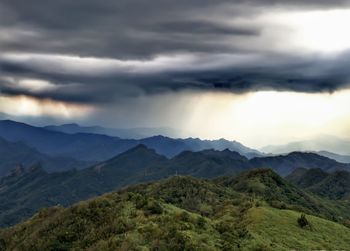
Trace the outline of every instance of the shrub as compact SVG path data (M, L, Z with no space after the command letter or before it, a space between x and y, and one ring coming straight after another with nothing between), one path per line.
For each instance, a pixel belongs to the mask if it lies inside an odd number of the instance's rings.
M201 214L202 215L207 217L213 214L213 209L211 205L205 204L204 203L199 206L199 210Z
M159 202L155 200L151 199L153 200L148 201L147 208L148 212L151 214L162 214L163 210Z
M206 222L205 218L200 216L200 217L197 218L197 223L198 227L203 228L205 227L206 223Z
M189 222L190 218L190 214L187 212L185 211L181 213L180 216L180 220L185 222Z
M270 205L275 208L280 209L286 209L287 207L287 206L284 202L273 200L269 202Z
M4 239L0 239L0 250L6 250L6 243Z
M350 220L346 220L343 222L343 226L344 225L349 228L350 228Z
M297 219L298 225L302 228L307 227L305 226L310 226L310 224L307 219L305 215L306 214L301 214L301 216Z
M134 200L136 209L141 209L145 207L147 203L146 199L141 195L140 194L136 194L134 198L133 198Z

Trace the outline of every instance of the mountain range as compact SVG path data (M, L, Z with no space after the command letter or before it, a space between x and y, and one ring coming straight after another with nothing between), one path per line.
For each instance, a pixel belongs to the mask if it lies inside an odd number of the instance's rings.
M179 174L210 178L226 174L235 174L249 166L248 162L241 166L247 160L238 154L229 152L217 153L213 152L212 154L208 151L195 153L189 152L181 154L169 160L163 156L156 153L153 149L149 149L142 145L140 145L109 160L82 170L76 170L54 173L48 173L39 166L35 166L27 169L22 168L18 168L0 181L0 225L9 225L31 215L39 208L59 204L64 206L105 193L124 186L141 182L161 179L173 175Z
M54 125L50 125L42 127L48 130L62 132L69 134L84 133L99 134L128 139L140 139L153 136L158 134L165 135L172 137L179 134L175 129L162 127L160 128L149 128L145 127L131 128L108 128L100 126L82 126L75 123L69 123L71 124Z
M309 153L294 153L284 156L257 158L249 159L236 152L228 150L219 151L213 150L205 150L198 152L185 151L170 159L143 145L139 145L110 159L84 169L49 173L39 166L34 166L30 168L18 168L9 175L0 180L0 225L10 225L32 215L38 208L59 204L65 206L120 188L133 184L165 178L176 175L185 175L202 178L215 178L225 176L234 176L242 172L258 168L270 168L283 175L288 174L301 167L310 168L317 166L328 172L339 170L350 170L349 166L324 157Z
M313 168L320 168L323 170L330 172L338 170L349 170L350 164L340 163L334 160L314 153L302 152L291 152L291 153L284 155L271 156L267 157L255 158L251 159L250 162L254 167L266 167L271 168L282 176L286 176L292 172L297 168L304 168L308 169Z
M233 151L236 151L248 157L260 156L260 153L256 150L248 148L237 142L223 139L217 140L203 140L191 138L185 139L174 139L162 136L157 136L141 139L122 139L118 137L113 137L105 135L88 133L80 133L70 134L57 131L52 131L44 128L32 126L22 123L6 120L0 121L0 137L11 142L22 142L42 153L52 156L63 156L73 158L77 160L88 161L102 161L108 159L133 147L139 144L143 144L156 150L156 152L167 157L172 157L186 150L195 151L200 151L206 149L210 149L223 150L227 148Z
M318 154L335 160L342 163L350 163L350 140L343 140L333 136L326 135L322 135L312 140L294 142L284 145L263 147L260 153L256 150L250 152L242 151L242 153L249 158L256 157L265 156L273 154L284 154L297 151L302 152L314 152ZM170 135L175 135L177 134L174 129L168 128L143 128L121 129L106 128L99 126L81 126L73 122L72 124L54 125L42 127L49 130L62 132L71 134L80 133L86 133L101 134L111 136L116 136L122 138L135 138L140 139L152 136L157 134L168 135L171 131ZM210 147L217 150L223 150L222 142L212 142L212 146L206 146L206 148L199 147L200 150L206 149ZM225 147L229 149L232 142L226 142ZM232 150L237 151L237 149L231 149ZM328 152L324 150L328 148ZM344 154L336 154L339 152ZM268 154L263 154L264 152Z
M334 153L340 155L345 155L347 158L350 154L350 139L341 139L337 137L328 135L321 135L313 139L301 141L292 142L284 145L272 145L261 148L260 151L266 153L279 154L283 154L295 151L306 151L311 152L309 151L318 152L329 152ZM331 155L327 154L327 157L331 157Z
M316 154L332 159L336 160L337 162L344 163L350 163L350 155L342 155L329 152L325 151L319 151L314 153L316 153Z

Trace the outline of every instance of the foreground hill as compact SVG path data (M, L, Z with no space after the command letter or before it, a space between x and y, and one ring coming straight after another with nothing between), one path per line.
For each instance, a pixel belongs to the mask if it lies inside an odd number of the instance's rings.
M9 173L14 167L18 166L22 166L27 167L39 163L48 171L52 172L55 171L59 171L68 170L73 168L80 169L90 166L94 163L92 162L82 161L78 161L72 158L66 157L54 157L43 154L33 148L29 147L23 143L19 142L14 143L7 141L0 137L0 177L5 175Z
M223 186L232 188L236 191L247 194L261 197L272 206L282 209L288 208L293 210L305 212L309 214L313 214L330 219L338 219L342 221L344 219L350 219L350 212L348 212L350 205L348 202L344 202L333 200L319 196L317 196L311 192L300 188L288 182L288 181L281 177L270 169L257 169L248 172L244 172L236 177L230 177L220 178L216 181Z
M58 206L41 210L32 218L11 228L0 230L0 250L292 250L320 250L327 249L350 250L350 229L337 223L314 216L306 215L309 225L301 228L297 223L300 213L293 210L273 208L266 199L262 188L259 193L245 192L246 188L240 186L240 191L236 191L235 185L238 181L231 178L223 178L214 182L187 177L178 176L157 182L135 186L95 198L91 200L79 203L67 209ZM262 170L245 174L239 178L248 184L258 180L261 185L270 182L278 186L280 180L270 170ZM280 189L283 190L286 184L281 184ZM286 204L286 208L290 208L290 204Z
M309 170L300 168L296 170L291 174L287 178L287 179L300 187L307 189L312 192L322 196L327 197L331 199L339 199L346 200L350 199L350 172L344 171L336 171L332 173L328 173L320 169L309 169Z

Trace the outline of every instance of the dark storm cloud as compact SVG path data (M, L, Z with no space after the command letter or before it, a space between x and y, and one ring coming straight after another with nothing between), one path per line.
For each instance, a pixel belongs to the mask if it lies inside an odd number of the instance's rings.
M3 94L16 96L22 94L39 98L47 98L64 101L87 103L109 103L124 97L153 94L172 91L173 92L185 90L212 91L220 91L242 93L258 90L290 90L300 92L330 92L347 87L350 80L350 75L347 67L350 62L350 55L347 54L333 60L319 58L311 60L306 58L302 59L286 57L281 61L282 55L269 56L262 59L258 59L253 64L234 66L228 65L213 69L207 68L184 68L173 69L163 72L123 72L113 71L86 75L72 72L68 73L59 73L52 68L52 72L25 65L17 64L13 65L5 62L0 63L4 76L11 76L15 75L20 79L41 79L57 85L56 89L44 91L32 91L13 86L0 77L0 87ZM211 60L205 57L200 60ZM269 60L268 65L265 60Z
M158 32L167 33L194 34L202 34L225 35L229 35L227 36L233 35L252 36L260 34L258 29L237 27L227 26L213 23L206 21L177 21L175 22L166 22L161 24L155 25L152 29Z
M224 46L211 36L215 34L219 35L224 33L239 36L258 34L261 27L245 27L241 24L233 28L224 23L226 19L248 15L252 15L257 12L264 12L275 6L286 6L302 8L310 7L325 8L340 8L347 5L350 1L274 1L270 0L240 1L210 0L156 0L152 1L138 0L105 0L101 1L91 0L62 1L46 0L37 0L29 2L20 0L0 0L0 6L4 13L0 20L13 30L19 29L32 32L35 34L22 34L25 40L12 40L0 43L3 50L18 50L31 52L64 53L86 56L127 58L144 57L151 57L156 54L183 51L216 51L228 52L233 48Z
M0 92L4 95L27 95L39 98L48 98L65 101L86 103L93 102L111 102L121 97L189 89L198 90L244 92L265 89L290 90L304 92L330 92L347 86L350 74L346 68L350 60L347 53L334 58L306 57L298 58L287 53L273 53L267 48L259 48L258 42L248 48L243 46L244 41L260 37L265 28L263 24L239 22L240 17L248 19L259 13L264 13L273 8L288 9L332 9L349 7L349 1L284 1L262 0L240 1L208 0L155 0L151 1L139 0L73 0L41 0L29 1L17 0L0 0L0 53ZM16 85L16 82L25 79L45 80L57 87L49 90L32 90ZM184 60L155 63L151 63L163 55L171 56L184 55ZM250 56L254 59L240 64L233 59L238 56ZM29 60L17 60L7 56L24 54L30 54ZM78 57L93 57L102 61L90 63L86 59ZM56 58L60 55L68 55L73 57L71 64L67 59ZM82 65L76 68L74 58L78 58L78 65L82 60ZM46 55L45 59L35 59L35 55ZM188 59L185 55L192 55L196 59Z
M52 53L52 52L74 54L85 56L126 58L145 57L151 57L156 54L180 51L218 51L217 46L202 41L210 39L208 36L219 33L228 32L232 35L250 35L257 32L251 28L238 27L234 29L213 21L195 19L202 18L201 10L205 14L211 6L219 6L224 3L209 1L112 1L108 0L102 1L35 1L30 4L20 1L4 1L0 2L12 12L12 18L5 18L11 20L11 26L16 29L32 30L35 34L31 36L26 36L26 41L10 41L2 45L3 49L11 50L34 51ZM195 26L200 36L193 35L189 28L181 29L188 25ZM171 29L164 31L167 25ZM185 39L183 33L188 34Z

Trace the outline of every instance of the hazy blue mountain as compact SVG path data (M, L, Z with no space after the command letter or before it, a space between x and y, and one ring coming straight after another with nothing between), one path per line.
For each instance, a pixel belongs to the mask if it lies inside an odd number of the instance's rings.
M82 133L86 133L99 134L113 136L118 136L118 134L117 129L103 128L105 127L95 126L81 126L75 123L71 123L69 124L55 125L51 125L45 126L42 128L52 131L62 132L70 134Z
M229 141L224 139L214 140L203 140L196 138L179 139L175 139L158 135L158 136L151 137L139 140L139 143L146 145L146 146L155 149L159 153L169 157L172 157L184 151L200 151L205 150L212 149L220 151L227 149L238 152L243 155L249 155L253 154L260 155L258 151L244 146L236 141Z
M320 136L311 140L292 142L284 145L280 145L268 146L262 148L259 150L265 153L283 154L295 151L315 151L313 152L325 151L342 155L350 155L350 139L341 139L333 136L325 135Z
M157 136L145 137L155 133L156 132L162 132L166 133L174 129L166 128L143 128L121 129L114 129L97 126L85 127L74 123L72 124L68 124L57 126L45 126L44 128L49 130L62 132L71 134L80 133L85 133L102 134L112 136L117 136L123 138L128 138L139 139L141 143L147 145L147 146L157 150L161 154L171 157L185 150L195 151L199 151L207 149L223 150L226 149L239 152L250 157L257 157L262 155L259 151L246 147L238 142L234 141L229 141L224 139L214 140L202 140L197 138L177 139L159 135Z
M91 161L102 161L108 159L133 147L139 144L143 144L154 149L159 153L168 157L172 157L186 150L195 151L200 151L206 149L211 149L222 150L227 148L247 156L254 155L259 155L258 151L248 148L237 142L233 141L229 141L222 139L213 141L188 138L189 139L174 139L162 136L157 136L141 139L122 139L117 137L113 137L105 135L88 133L80 133L70 134L46 129L8 120L4 120L0 122L0 136L11 142L16 142L21 141L43 153L54 156L66 156L80 160Z
M103 135L83 133L69 134L47 130L39 127L35 127L21 123L10 121L0 121L0 137L4 137L8 141L16 142L21 141L43 153L53 156L64 156L80 160L89 161L103 161L134 147L139 144L143 144L161 154L169 158L173 157L184 151L192 151L194 152L209 149L221 150L228 149L249 157L249 155L260 155L257 151L246 147L239 143L234 141L228 141L223 139L217 140L203 140L190 138L186 139L174 139L162 136L155 136L139 140L131 139L122 139ZM255 167L269 167L282 175L287 175L295 169L300 167L311 168L321 168L325 170L347 169L348 165L342 164L316 154L308 153L293 153L284 156L280 156L260 158L254 158L249 162Z
M54 125L44 126L44 128L48 130L62 132L70 134L81 133L86 133L99 134L128 139L140 139L152 136L158 134L166 135L171 136L178 134L174 129L170 128L148 128L144 127L134 128L108 128L100 126L82 126L75 123L70 123L72 124Z
M350 155L341 155L325 151L320 151L316 152L316 153L322 156L328 157L328 158L336 160L337 162L344 163L350 163Z
M258 158L254 158L250 160L251 165L257 168L270 168L279 174L283 176L288 175L298 168L304 168L308 169L315 168L319 168L323 170L331 172L337 170L350 170L350 164L340 163L326 157L318 155L314 153L298 152L293 152L286 155L282 155L267 157Z
M189 138L182 140L191 148L187 150L190 150L195 151L209 149L213 149L217 150L222 151L226 149L237 152L249 158L253 156L255 157L258 156L264 156L260 152L254 149L249 148L236 141L230 141L225 139L213 140L201 140L197 138Z
M23 123L6 120L4 121L0 121L0 136L9 141L14 142L22 141L29 146L34 148L43 153L54 156L68 156L79 160L92 161L99 161L107 159L117 154L126 150L135 145L134 141L120 140L119 138L102 135L78 133L79 134L66 134L64 133L51 131L38 127L31 126Z
M50 172L55 171L61 171L75 168L79 169L91 166L93 162L78 161L74 159L67 157L55 157L49 156L39 152L35 149L28 146L21 142L9 142L5 140L0 137L0 177L7 174L10 170L17 166L21 166L26 167L39 163L44 167L44 169Z

